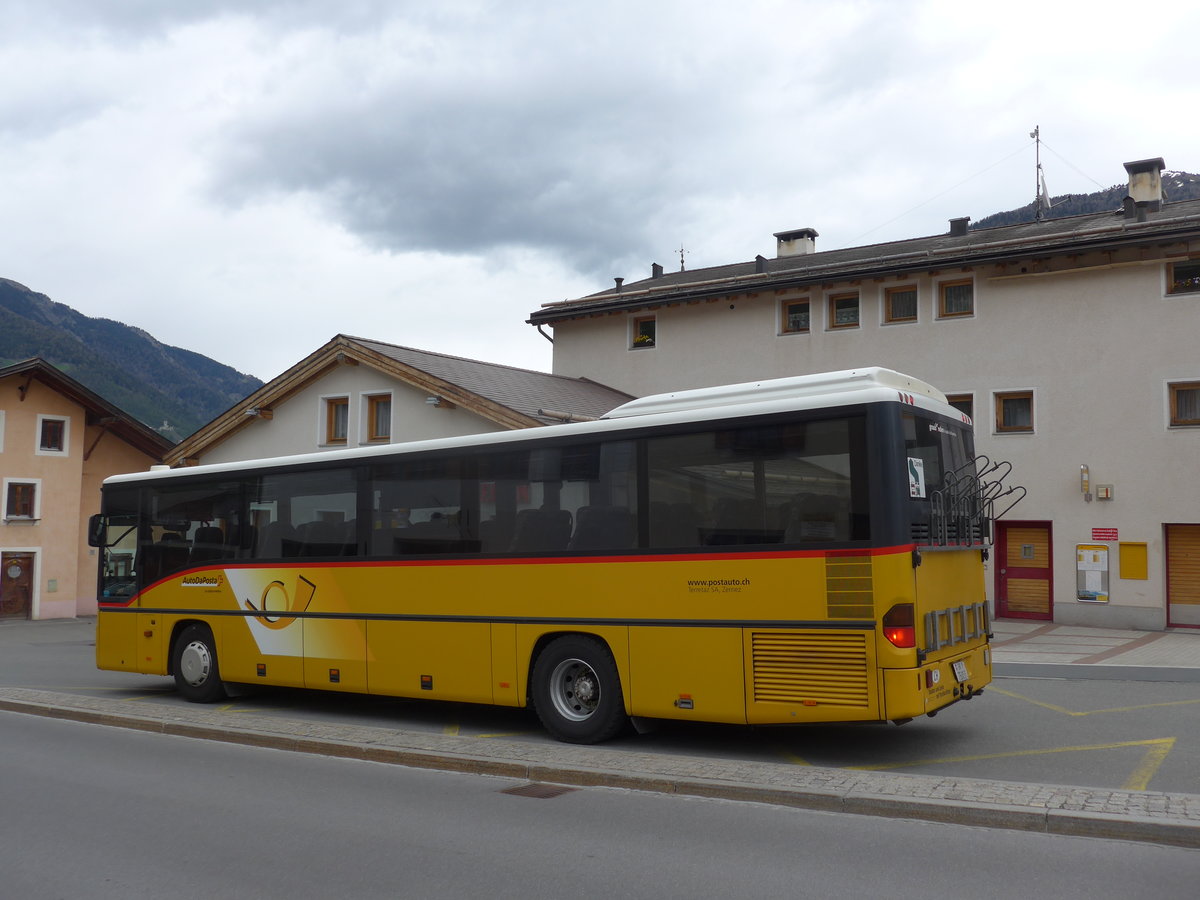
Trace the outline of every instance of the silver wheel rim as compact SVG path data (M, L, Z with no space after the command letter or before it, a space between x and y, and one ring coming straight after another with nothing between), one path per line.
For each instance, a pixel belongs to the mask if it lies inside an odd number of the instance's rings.
M179 662L180 674L184 681L190 686L197 687L205 683L210 675L212 663L212 656L209 648L205 642L196 640L185 645L181 653Z
M560 662L553 670L550 680L550 695L555 711L564 718L576 722L585 721L594 714L601 698L600 680L593 668L581 659L572 658Z

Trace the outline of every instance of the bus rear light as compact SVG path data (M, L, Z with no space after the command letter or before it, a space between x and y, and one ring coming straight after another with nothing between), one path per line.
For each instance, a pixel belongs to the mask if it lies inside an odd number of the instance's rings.
M884 635L889 642L899 648L914 648L916 642L914 620L914 608L912 604L896 604L883 617L882 623Z
M926 670L925 675L925 685L927 689L933 688L935 686L940 683L940 670L935 668Z

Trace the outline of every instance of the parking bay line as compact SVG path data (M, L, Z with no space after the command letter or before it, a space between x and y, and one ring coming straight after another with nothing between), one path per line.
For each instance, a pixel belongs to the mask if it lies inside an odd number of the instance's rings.
M1072 752L1083 752L1140 747L1147 747L1140 763L1121 786L1122 790L1146 790L1149 782L1173 747L1177 738L1164 738L1090 745L1011 751L1005 752L919 760L909 762L844 767L851 770L878 771L962 762L968 762Z

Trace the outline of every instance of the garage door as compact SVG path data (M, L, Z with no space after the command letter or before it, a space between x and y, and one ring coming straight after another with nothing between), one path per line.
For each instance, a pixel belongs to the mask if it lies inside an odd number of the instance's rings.
M1200 627L1200 524L1176 524L1165 526L1167 558L1167 582L1168 626L1179 626Z

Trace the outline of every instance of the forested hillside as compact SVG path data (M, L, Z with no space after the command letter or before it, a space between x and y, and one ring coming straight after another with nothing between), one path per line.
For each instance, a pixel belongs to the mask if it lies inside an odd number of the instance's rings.
M258 388L262 382L195 352L163 344L144 331L109 319L91 318L11 280L0 278L0 367L34 357L41 357L113 404L177 442Z
M1125 196L1128 192L1128 184L1119 184L1104 190L1086 194L1065 194L1051 197L1051 207L1044 211L1043 218L1048 219L1093 213L1115 211L1121 208ZM1200 175L1181 172L1162 172L1162 181L1167 202L1200 198ZM1035 203L1032 201L1024 207L990 215L970 224L971 229L986 228L1025 223L1035 221Z

